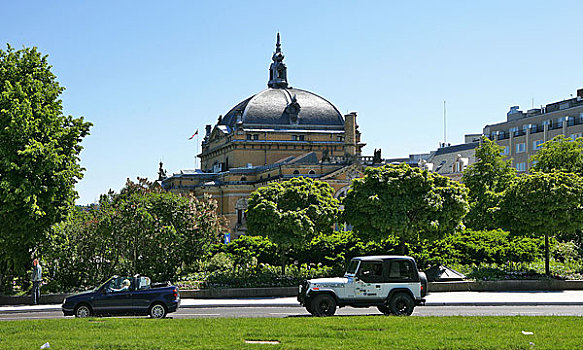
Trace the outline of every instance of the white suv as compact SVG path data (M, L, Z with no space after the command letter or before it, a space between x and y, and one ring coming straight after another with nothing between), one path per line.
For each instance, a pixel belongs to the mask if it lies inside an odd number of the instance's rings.
M423 272L418 271L416 263L412 257L404 256L369 256L365 257L355 257L350 262L344 277L312 279L307 281L299 287L298 301L314 316L330 316L334 314L337 306L367 307L376 306L383 313L387 315L411 315L415 306L424 304L427 291L427 278Z

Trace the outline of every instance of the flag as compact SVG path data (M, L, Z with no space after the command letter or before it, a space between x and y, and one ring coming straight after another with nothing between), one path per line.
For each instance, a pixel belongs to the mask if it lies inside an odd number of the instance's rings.
M197 134L198 136L198 128L195 132L188 140L190 140L196 136Z

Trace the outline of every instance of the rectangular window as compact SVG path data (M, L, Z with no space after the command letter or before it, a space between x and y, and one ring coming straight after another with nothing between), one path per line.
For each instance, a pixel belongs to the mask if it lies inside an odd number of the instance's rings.
M583 124L583 113L580 113L579 118L580 123Z
M578 138L582 137L583 135L582 133L573 133L575 134L571 134L570 137L571 139L576 140Z
M513 127L509 129L509 132L511 135L518 136L518 129L519 131L518 127Z
M541 145L543 144L543 140L535 140L537 141L533 141L533 150L537 150L540 149Z
M561 118L557 118L557 125L556 123L557 127L562 127L563 125L564 117L559 117Z
M526 170L526 163L524 162L519 162L521 163L517 163L516 166L517 171L521 172L525 172Z
M304 141L305 139L305 135L299 135L299 139L300 141Z
M501 154L502 155L508 155L509 153L509 146L504 146L502 151Z
M569 116L565 117L565 118L568 126L572 126L575 125L575 117L571 116Z
M252 140L252 135L251 134L247 134L246 137L247 140Z
M550 129L552 126L552 120L544 120L542 124L544 128L544 125L548 125Z
M292 135L292 139L293 141L297 141L298 139L298 135Z
M525 143L517 143L516 146L516 153L522 153L526 151Z
M254 134L253 136L253 140L258 140L259 139L259 135L258 134Z

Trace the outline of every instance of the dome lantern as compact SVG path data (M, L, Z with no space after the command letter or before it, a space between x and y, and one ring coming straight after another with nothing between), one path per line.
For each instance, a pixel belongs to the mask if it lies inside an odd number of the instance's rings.
M272 57L273 62L271 64L269 69L270 71L269 79L268 83L268 87L273 88L288 88L287 77L287 67L283 62L284 56L281 50L280 38L280 34L278 32L277 35L276 50Z

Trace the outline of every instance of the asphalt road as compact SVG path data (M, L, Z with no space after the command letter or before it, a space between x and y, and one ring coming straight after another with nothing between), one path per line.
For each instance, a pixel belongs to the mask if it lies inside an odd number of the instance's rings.
M545 305L543 306L428 306L416 307L413 316L514 316L518 315L527 316L583 316L583 305ZM286 317L311 317L303 308L297 307L215 307L211 308L181 308L178 312L170 314L169 317L177 319L188 318L200 318L231 317L240 318L263 317L281 318ZM51 311L49 312L31 312L0 314L0 321L61 318L65 318L61 312ZM354 308L346 307L337 310L336 315L341 316L372 315L382 316L375 308Z

